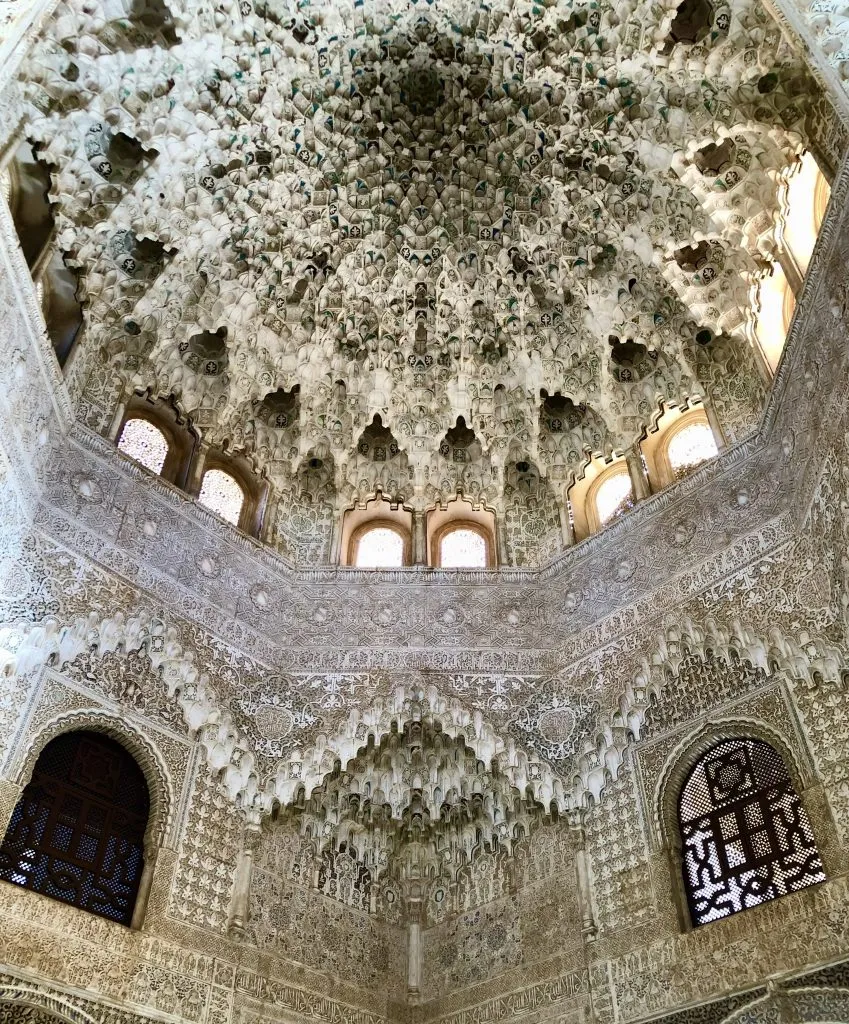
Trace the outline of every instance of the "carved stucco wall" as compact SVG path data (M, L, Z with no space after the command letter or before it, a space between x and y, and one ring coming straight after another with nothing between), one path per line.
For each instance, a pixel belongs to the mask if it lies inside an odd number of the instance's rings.
M84 723L114 731L135 750L158 797L163 820L144 928L129 930L3 883L0 887L0 1019L118 1024L148 1020L218 1024L272 1021L488 1023L497 1019L620 1022L667 1014L670 1022L844 1018L848 976L838 963L849 954L849 727L846 716L849 441L847 434L847 177L845 170L760 432L670 491L651 499L599 537L548 562L545 534L521 556L541 571L356 573L292 568L275 555L227 531L194 504L118 458L107 443L71 419L71 403L52 356L4 205L0 202L2 470L0 578L0 824L8 820L38 743L59 729ZM682 929L657 797L669 759L695 735L729 722L780 737L805 781L804 796L830 878L826 883L694 931ZM357 778L352 762L361 747L416 719L437 721L454 745L469 744L492 792L533 794L529 834L472 843L442 879L395 860L367 902L356 886L322 885L322 845L292 810L338 772ZM230 928L246 849L254 856L246 923L241 931ZM408 999L411 909L420 904L420 990Z

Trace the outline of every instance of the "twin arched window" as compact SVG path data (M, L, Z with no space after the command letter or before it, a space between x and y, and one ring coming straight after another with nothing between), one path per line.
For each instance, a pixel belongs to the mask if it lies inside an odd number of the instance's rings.
M616 470L605 474L599 485L594 491L593 497L596 515L599 527L603 526L614 519L633 506L633 495L631 479L626 465L620 465Z
M438 537L439 563L441 568L485 568L489 563L487 544L487 539L479 529L461 524L444 529Z
M722 740L709 749L693 766L679 794L678 815L682 846L682 873L693 925L703 925L826 879L810 823L780 754L766 742L748 737Z
M60 735L45 746L12 816L0 849L0 878L123 924L131 924L144 863L144 837L149 815L149 793L143 774L132 756L118 742L96 732L78 731Z
M118 448L150 471L180 485L185 484L193 451L185 445L181 445L170 460L175 441L146 416L130 416L125 421L117 441ZM245 488L235 475L215 465L204 472L197 499L199 503L234 525L247 529L249 524L242 520L256 518L252 515L242 516L248 495ZM253 496L253 505L260 505L259 494ZM183 466L178 470L174 464L183 462Z
M409 564L409 543L407 535L398 527L391 523L380 522L365 526L354 534L352 564L359 568L394 568ZM437 565L442 568L484 568L491 564L489 541L483 530L476 525L456 521L438 531L435 547Z

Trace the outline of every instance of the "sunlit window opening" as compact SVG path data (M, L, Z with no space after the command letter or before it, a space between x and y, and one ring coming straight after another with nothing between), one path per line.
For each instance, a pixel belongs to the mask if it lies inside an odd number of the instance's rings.
M621 471L611 474L601 483L596 492L595 499L597 517L600 525L603 525L633 506L631 479L626 467Z
M355 566L363 568L390 568L404 566L404 539L398 531L388 527L374 527L364 532L356 543Z
M456 528L445 533L440 542L440 565L444 568L481 568L486 567L487 563L486 541L482 535L474 530L466 528Z
M200 503L232 524L237 525L239 520L244 499L244 493L242 489L233 477L224 471L217 469L211 469L204 474L201 490L198 499Z
M783 240L801 274L806 273L830 195L830 188L811 153L806 152L789 178L786 193L786 211L783 227Z
M756 334L765 359L773 374L777 368L785 343L787 333L795 307L795 297L782 267L775 262L771 274L762 279L758 294L758 312Z
M675 476L682 476L703 462L714 457L719 453L709 423L697 422L684 427L675 433L669 443L667 451L670 466Z
M160 474L168 453L168 442L163 432L145 418L134 418L126 421L117 445L120 450L134 459L155 474Z

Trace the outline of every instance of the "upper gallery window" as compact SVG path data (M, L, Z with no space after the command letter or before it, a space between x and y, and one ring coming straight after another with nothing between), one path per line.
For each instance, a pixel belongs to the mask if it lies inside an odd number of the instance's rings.
M144 776L132 756L118 742L95 732L80 731L62 734L46 745L14 810L0 849L0 878L126 925L131 922L143 867L144 836L149 814L149 795Z
M796 163L788 176L782 229L784 243L789 250L801 275L805 275L820 230L830 195L830 189L811 152L806 152Z
M485 568L488 564L486 539L480 531L467 526L460 525L445 531L439 540L440 567L445 568Z
M703 462L716 456L718 451L710 425L705 421L689 423L673 434L667 447L667 457L673 474L677 477L682 476Z
M633 505L631 478L625 465L615 471L606 475L595 492L595 506L599 525L603 526Z
M233 476L219 469L210 469L204 474L201 488L198 499L201 504L234 525L238 525L245 497L243 489Z
M785 346L786 338L795 308L795 297L785 272L779 263L775 262L761 280L758 289L758 313L755 330L756 336L765 360L772 375L776 371Z
M679 820L683 849L683 876L694 926L705 924L826 879L810 824L780 754L766 742L745 737L718 742L697 761L685 782L679 800Z
M141 418L127 419L118 442L118 448L156 474L160 474L168 453L168 442L163 432L147 419Z
M354 566L362 568L387 568L400 567L405 564L405 539L400 530L388 525L376 525L363 530L355 539Z

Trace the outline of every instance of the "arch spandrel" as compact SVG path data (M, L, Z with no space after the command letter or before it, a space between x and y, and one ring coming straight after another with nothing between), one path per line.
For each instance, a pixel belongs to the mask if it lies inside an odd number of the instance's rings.
M48 991L24 984L7 983L0 985L0 1020L5 1024L62 1024L97 1024L96 1018L74 1004L71 1000Z

